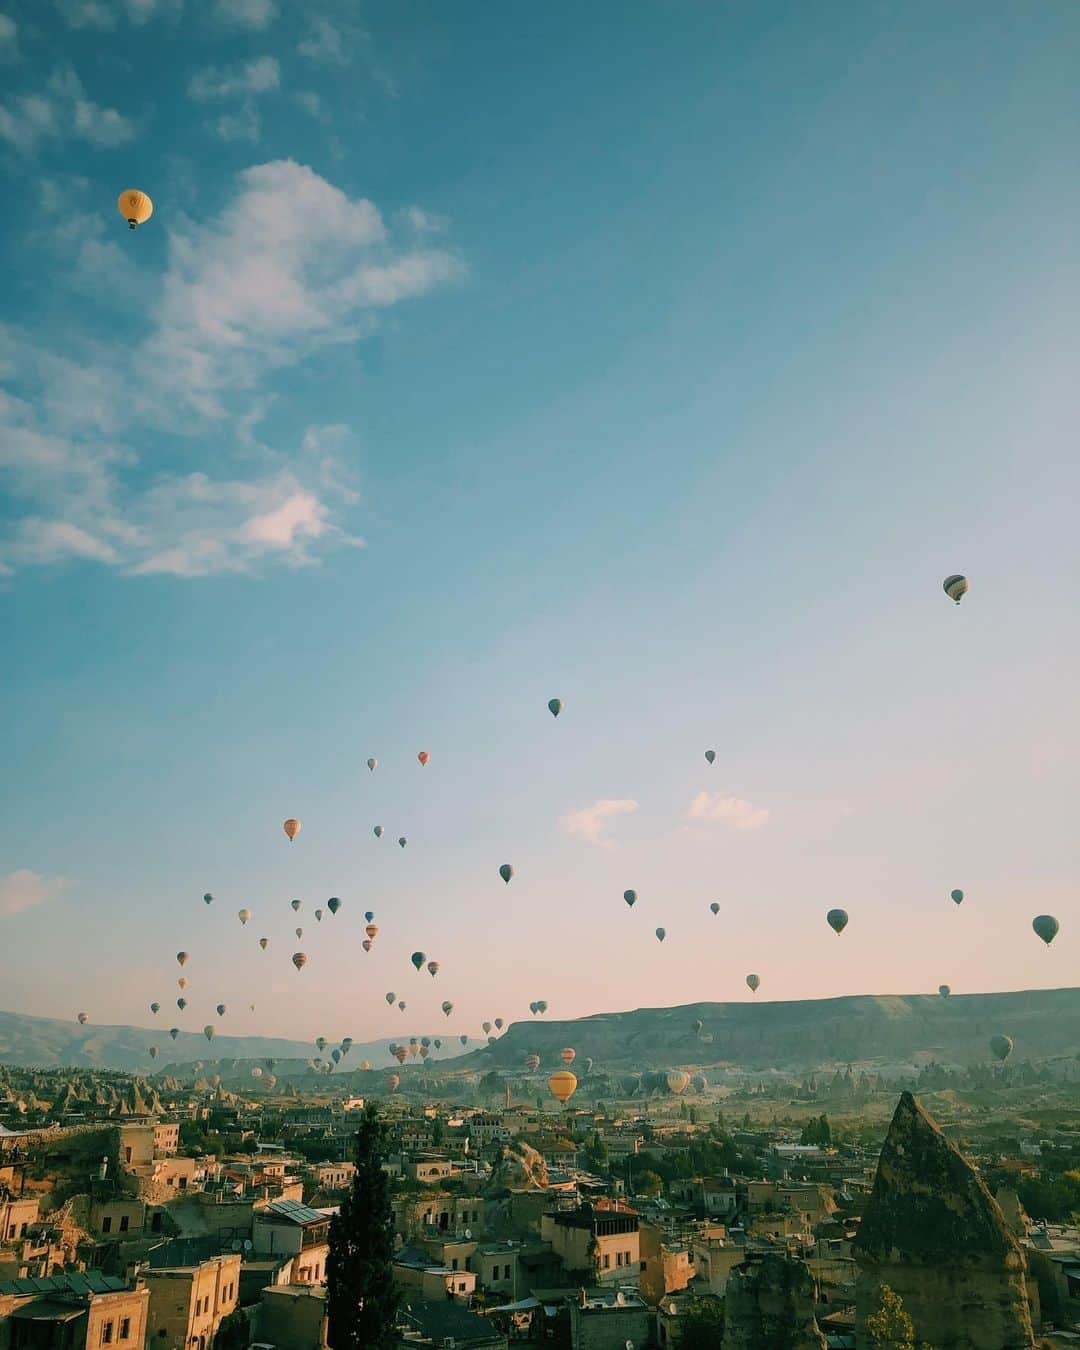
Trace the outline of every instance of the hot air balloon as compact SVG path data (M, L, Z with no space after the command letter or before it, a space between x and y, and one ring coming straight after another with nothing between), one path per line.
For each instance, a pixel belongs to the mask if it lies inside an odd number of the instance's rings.
M535 1015L538 1010L536 1002L532 1001L529 1005L529 1010L531 1014Z
M202 1028L207 1041L212 1041L215 1035L215 1029L212 1024L208 1024Z
M691 1079L691 1085L697 1093L704 1093L708 1087L708 1081L703 1074L697 1073Z
M468 1043L468 1039L469 1039L467 1034L461 1034L459 1037L460 1044L465 1047Z
M527 1071L532 1072L536 1071L540 1066L541 1060L539 1055L534 1054L530 1054L525 1057L524 1064Z
M716 752L710 749L705 752L705 760L711 765L715 762Z
M336 915L340 908L342 903L339 897L331 897L327 902L327 907L331 914L332 915Z
M177 981L177 986L182 990L186 989L189 983L186 977L180 976Z
M680 1096L685 1092L690 1082L690 1075L680 1070L669 1070L664 1076L667 1090L673 1095Z
M624 900L628 906L632 908L638 898L636 890L630 889L623 892L623 896Z
M169 1033L170 1037L175 1041L179 1034L179 1028L175 1027L171 1027Z
M397 842L402 849L406 848L407 840L405 836L399 837Z
M210 892L206 892L203 897L204 902L208 905L212 903L214 897Z
M427 962L427 969L432 978L436 976L440 968L439 962L434 960Z
M1048 945L1053 941L1057 934L1060 926L1058 921L1053 915L1039 915L1032 920L1032 927L1036 934Z
M442 1049L442 1042L440 1038L434 1038L433 1044L436 1050Z
M554 1073L549 1077L548 1084L549 1091L556 1100L563 1104L567 1102L577 1089L577 1080L574 1074L566 1070L562 1070Z
M362 942L362 948L366 954L372 950L373 943L371 939L365 938Z
M385 1000L388 1005L392 1006L396 999L396 994L393 992L387 992L385 995Z
M341 1045L343 1052L347 1053L352 1047L354 1043L353 1038L347 1036L342 1039Z
M634 1095L641 1086L641 1080L640 1075L631 1073L623 1075L619 1080L620 1086L625 1095L630 1096Z
M756 992L760 985L760 978L757 974L751 973L746 976L746 983L752 992Z
M294 818L289 818L284 821L283 828L290 842L295 839L296 835L300 832L301 824L299 820Z
M557 718L563 709L563 701L558 698L552 698L548 703L548 708L552 715Z
M321 908L317 908L314 912L316 921L321 923L321 920L323 915L323 911Z
M848 923L848 916L845 910L839 909L832 909L827 914L826 918L829 925L837 935L841 934Z
M156 1059L159 1052L159 1049L157 1045L153 1045L149 1047L148 1053L152 1059Z
M176 1000L176 1005L181 1012L186 1008L187 1004L187 999L181 997Z
M939 986L938 992L942 999L947 999L950 995L951 991L950 986L943 984Z
M514 869L512 865L508 863L504 863L499 868L499 875L507 885L514 875Z
M991 1052L999 1061L1004 1062L1012 1052L1014 1043L1012 1039L1005 1035L998 1034L991 1037L989 1043Z
M249 1004L249 1010L254 1013L256 1009L256 1004L253 1002Z
M160 1004L157 1002L152 1002L150 1005L150 1009L151 1013L155 1015L159 1012L160 1008Z
M185 951L181 951L176 954L176 959L179 965L182 967L189 961L189 954Z
M292 957L292 961L297 971L301 971L308 962L308 958L306 954L302 952L296 952Z
M361 1071L369 1071L371 1067L370 1062L366 1060L362 1060L360 1064Z
M424 964L426 959L426 954L421 951L415 951L411 956L410 961L418 972Z
M291 899L290 905L294 912L299 912L302 904L301 899Z
M379 931L378 925L373 924L368 924L364 931L369 940L374 941Z
M298 927L294 930L297 940L302 939L303 933L303 927Z
M122 217L126 220L130 230L135 230L137 226L145 223L151 217L153 210L153 205L149 196L140 190L136 189L127 189L120 193L117 202L117 208Z
M404 1012L406 1009L406 1002L403 1000L399 1000L397 1006L400 1012Z
M943 589L948 597L958 604L968 589L969 585L966 577L960 574L954 574L947 577L943 583Z
M709 909L714 916L718 915L720 908L719 903L714 901L710 903Z
M482 1029L486 1035L491 1032L492 1026L491 1021L486 1021L482 1023Z
M696 1035L700 1035L704 1025L703 1020L697 1019L694 1023L694 1031Z
M373 757L367 759L367 766L370 771L374 771L378 764L378 760Z
M407 1047L401 1046L397 1046L393 1053L398 1062L403 1064L408 1056L408 1051Z
M658 941L663 942L666 937L666 929L662 927L658 927L655 931L655 935Z
M423 767L429 762L430 756L427 751L420 751L417 756L419 762Z
M576 1050L570 1047L566 1047L560 1053L560 1058L565 1065L569 1067L574 1061L576 1057Z
M548 1008L548 1004L546 1000L539 1000L537 1003L538 1010L541 1015L546 1014Z
M425 1045L421 1045L419 1052L422 1059L427 1059L430 1053L429 1047Z
M441 1010L443 1011L444 1015L448 1017L453 1012L453 1003L449 1001L444 1001L441 1006Z
M271 1074L266 1077L264 1081L264 1086L271 1091L277 1086L277 1080L275 1076Z
M380 838L383 833L383 827L380 825L375 825L373 831L376 838Z
M962 902L964 898L964 891L956 889L950 892L950 897L958 907Z
M216 1007L216 1011L219 1017L223 1017L226 1012L226 1005L219 1003Z
M366 911L363 916L366 923L370 924L374 921L375 917L374 912L370 911Z
M265 937L259 938L259 945L261 949L266 950L268 946L269 939Z
M77 1015L77 1020L80 1025L85 1025L88 1020L88 1014L85 1012L79 1012Z
M246 925L251 916L250 910L243 908L238 913L238 918L242 925Z
M494 1035L489 1035L487 1038L488 1045L491 1046L495 1044L497 1039Z
M263 1069L259 1066L254 1066L250 1072L252 1078L257 1080L262 1078L263 1074Z
M321 1035L316 1038L314 1042L321 1053L325 1048L328 1042L324 1036Z
M331 1058L335 1064L339 1063L341 1059L341 1053L340 1049L336 1048L331 1053Z
M500 1017L496 1017L494 1020L494 1025L497 1030L501 1031L504 1025L504 1019Z
M389 1074L386 1079L386 1084L390 1092L395 1092L399 1086L401 1081L399 1075L395 1074Z

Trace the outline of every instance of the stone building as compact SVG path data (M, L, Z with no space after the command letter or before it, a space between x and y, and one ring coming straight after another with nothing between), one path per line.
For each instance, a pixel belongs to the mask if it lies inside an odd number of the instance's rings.
M148 1291L139 1281L132 1288L125 1280L93 1271L82 1274L57 1275L48 1278L0 1282L0 1344L13 1350L131 1350L144 1350L147 1330Z
M541 1236L561 1259L567 1272L586 1272L596 1283L638 1287L640 1271L640 1248L639 1219L636 1212L627 1208L618 1209L583 1204L576 1210L544 1214L541 1225Z
M211 1345L221 1323L238 1306L241 1259L238 1254L211 1258L190 1266L144 1269L143 1274L150 1295L148 1339L174 1350L206 1350Z
M826 1350L827 1341L815 1318L816 1285L806 1264L797 1258L772 1252L761 1259L732 1270L727 1277L723 1350Z
M979 1175L907 1091L900 1098L880 1156L875 1183L853 1249L856 1261L857 1347L866 1347L865 1319L876 1307L878 1286L887 1284L901 1297L919 1338L938 1350L1029 1350L1034 1345L1025 1253Z

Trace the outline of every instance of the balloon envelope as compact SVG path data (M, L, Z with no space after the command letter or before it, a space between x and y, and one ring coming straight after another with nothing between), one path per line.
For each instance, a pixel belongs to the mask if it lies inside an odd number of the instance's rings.
M150 1011L156 1015L160 1009L160 1004L156 1002L150 1003Z
M939 994L943 999L947 999L950 995L951 991L950 986L944 984L940 985L938 990Z
M710 749L705 752L705 759L710 765L715 762L716 752Z
M392 1006L396 999L396 994L393 992L387 992L385 995L385 1000L387 1004Z
M380 825L375 825L373 831L376 838L380 838L383 833L383 827Z
M950 894L950 897L956 905L960 905L964 898L964 891L955 888Z
M407 842L407 838L404 836L399 837L397 842L402 849L406 846Z
M757 974L751 973L746 976L746 983L752 992L756 992L760 985L760 978Z
M259 946L264 950L266 950L268 946L268 938L264 937L259 939Z
M638 898L636 890L630 889L623 892L623 896L624 900L629 907L633 907Z
M208 892L203 895L204 902L208 905L213 902L213 897L211 893Z
M563 703L561 699L552 697L549 701L547 706L552 715L557 718L563 709Z
M666 937L666 929L662 927L658 927L655 931L655 935L659 942L663 942Z
M576 1050L570 1047L566 1047L560 1053L560 1058L564 1064L568 1066L572 1064L576 1057Z
M77 1015L77 1020L80 1025L85 1025L88 1020L88 1014L85 1012L79 1012Z
M945 592L957 605L970 587L966 577L960 574L952 574L943 581L943 588Z
M565 1069L554 1073L549 1077L548 1086L553 1097L561 1103L567 1102L577 1089L577 1080L574 1074Z
M238 912L238 918L242 925L246 925L252 915L248 909L244 908Z
M283 829L290 841L294 840L301 828L301 824L299 820L294 818L284 820Z
M339 897L331 897L327 903L327 907L332 915L336 915L340 908L342 903Z
M298 899L292 899L290 902L291 907L296 913L300 910L302 902Z
M1003 1062L1012 1052L1014 1043L1012 1039L1005 1035L998 1034L990 1038L990 1048L992 1053L998 1060Z
M412 954L410 960L418 972L424 964L427 956L421 951L417 951Z
M207 1040L210 1041L214 1038L215 1033L215 1029L211 1024L207 1024L203 1029L204 1034Z
M434 978L440 969L439 962L432 960L427 963L427 969L430 975Z
M499 868L499 874L507 885L514 875L514 869L512 865L508 863L504 863Z
M1032 927L1036 934L1048 945L1053 941L1057 934L1060 926L1058 921L1053 915L1039 915L1032 920Z
M140 190L136 189L127 189L120 193L117 202L117 210L127 222L130 229L134 230L137 226L143 224L151 217L153 210L153 205L149 196Z
M720 908L719 902L711 902L709 907L711 912L714 916L718 915Z
M829 925L837 935L841 934L848 923L848 916L845 910L839 909L834 909L829 911L826 917Z
M377 767L378 763L377 759L373 757L367 759L367 766L372 772Z
M225 1016L226 1011L226 1005L222 1004L218 1004L216 1007L216 1011L219 1017Z
M189 954L185 951L181 951L176 954L176 959L182 968L189 960Z
M417 757L420 764L425 765L429 762L430 756L427 751L420 751Z
M308 958L306 954L302 952L296 952L292 957L292 961L295 967L298 971L302 970L308 962Z

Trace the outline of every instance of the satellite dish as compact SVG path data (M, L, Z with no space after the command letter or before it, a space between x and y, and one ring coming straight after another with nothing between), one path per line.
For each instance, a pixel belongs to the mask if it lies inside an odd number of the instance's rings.
M251 1251L253 1245L251 1240L244 1240L242 1245L245 1251Z
M234 1239L230 1245L232 1251L237 1252L241 1251L243 1248L243 1242L238 1239Z
M469 1240L472 1238L472 1234L471 1229L466 1228L464 1235L467 1240Z

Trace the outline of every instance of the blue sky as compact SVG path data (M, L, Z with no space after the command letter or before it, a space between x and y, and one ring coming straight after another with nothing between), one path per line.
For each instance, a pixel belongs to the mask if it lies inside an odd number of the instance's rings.
M465 1029L547 997L552 1016L746 994L744 974L762 974L761 998L1073 984L1077 697L1076 354L1080 14L1069 4L468 5L358 5L339 0L1 0L0 169L12 205L0 224L0 619L5 637L5 827L0 864L2 1007L139 1024L149 1000L175 998L175 950L188 948L192 1027L218 1000L258 1011L232 1030L356 1036ZM153 196L153 219L131 234L115 210L117 193L134 185ZM1040 911L1063 923L1049 951L1029 930ZM953 570L973 583L959 609L940 590ZM435 982L408 965L414 947L442 962ZM372 955L359 951L366 908L382 927ZM833 904L852 914L839 942L823 922ZM332 893L346 902L333 922L310 915ZM304 900L305 938L294 943L291 896ZM385 1009L389 989L410 1001L408 1019ZM299 944L312 959L301 977L287 961ZM290 814L304 822L293 846L280 829Z

